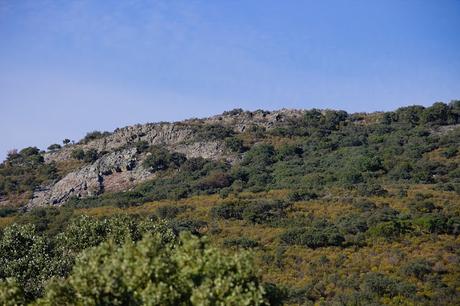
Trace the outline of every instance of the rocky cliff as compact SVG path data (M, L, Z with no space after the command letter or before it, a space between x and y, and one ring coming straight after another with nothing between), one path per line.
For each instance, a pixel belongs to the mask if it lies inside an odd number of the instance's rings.
M101 156L91 163L69 173L56 182L45 186L41 186L34 191L28 207L51 205L61 205L73 197L87 197L107 192L127 190L141 182L156 176L141 165L149 152L138 152L135 145L140 142L163 147L172 152L184 153L187 158L198 157L214 160L224 159L231 163L240 158L238 154L230 152L226 147L223 139L207 139L199 136L198 130L206 129L207 126L220 126L231 130L235 133L241 133L251 126L257 126L269 129L282 124L291 118L300 117L304 111L283 109L278 111L270 112L265 111L245 112L241 110L235 110L205 119L191 119L180 122L168 123L152 123L125 127L117 129L104 137L67 146L55 151L45 153L45 163L62 162L72 158L72 152L78 149L95 151Z

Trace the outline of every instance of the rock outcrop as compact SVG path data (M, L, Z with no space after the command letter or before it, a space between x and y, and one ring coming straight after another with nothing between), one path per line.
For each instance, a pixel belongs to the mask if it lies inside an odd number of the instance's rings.
M156 123L140 124L117 129L113 132L101 138L92 140L86 143L80 143L73 145L68 145L57 151L47 152L44 157L46 162L60 162L70 159L73 150L78 149L88 150L93 149L103 156L94 162L68 174L54 184L47 186L42 186L35 191L32 199L28 202L28 207L51 205L61 205L73 197L85 197L97 195L102 193L127 190L139 183L155 176L141 166L145 155L136 151L135 144L142 141L150 145L159 145L169 150L185 154L187 158L198 157L214 160L224 159L232 163L240 157L226 150L223 139L215 140L209 140L197 139L194 127L202 125L222 125L230 128L238 133L243 132L250 126L256 125L269 129L288 120L302 115L304 111L283 109L279 111L271 112L262 111L246 112L239 110L230 111L220 115L204 119L192 119L174 123Z

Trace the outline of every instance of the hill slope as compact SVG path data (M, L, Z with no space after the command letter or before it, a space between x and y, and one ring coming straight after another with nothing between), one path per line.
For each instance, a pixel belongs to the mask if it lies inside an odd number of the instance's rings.
M175 232L189 231L198 236L206 235L212 244L230 252L251 248L264 281L273 283L285 293L277 298L292 304L393 304L454 305L459 303L460 189L460 101L437 103L430 107L412 106L385 113L357 114L329 110L231 111L215 117L178 122L140 125L118 129L111 133L92 132L77 144L54 145L46 153L31 147L12 153L0 167L0 195L2 199L0 226L16 223L35 224L38 235L54 237L82 214L107 219L97 226L138 222L139 216L166 220ZM112 216L121 214L130 220L122 222Z

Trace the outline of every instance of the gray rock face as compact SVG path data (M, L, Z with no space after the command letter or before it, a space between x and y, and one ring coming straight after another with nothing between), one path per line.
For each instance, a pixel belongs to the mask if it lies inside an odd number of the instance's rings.
M119 191L128 189L138 183L153 176L152 174L138 165L139 162L135 147L113 152L105 155L90 165L85 166L78 170L70 173L53 185L44 187L34 192L33 197L27 206L31 207L49 205L60 205L72 197L85 197L97 195L105 191L106 187L111 191Z
M134 145L140 141L144 141L151 145L161 145L169 150L185 154L187 158L198 157L214 160L225 159L231 163L240 157L226 150L223 140L204 141L195 138L193 126L199 124L203 125L218 124L230 127L236 132L243 132L248 127L254 125L261 126L269 129L284 122L290 118L302 116L303 110L283 110L272 112L259 111L251 112L234 111L204 119L193 119L175 123L140 124L117 129L109 135L102 138L93 140L85 144L68 145L57 151L45 153L45 162L70 160L72 151L78 148L85 150L94 149L98 152L111 152L104 155L93 163L68 174L53 185L41 187L34 192L33 197L28 203L28 207L51 205L61 205L72 197L86 197L108 192L128 190L137 184L155 176L141 166L146 154L138 154Z

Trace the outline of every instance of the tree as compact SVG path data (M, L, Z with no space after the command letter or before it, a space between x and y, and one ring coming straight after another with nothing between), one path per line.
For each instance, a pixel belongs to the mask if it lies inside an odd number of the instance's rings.
M76 149L71 152L71 157L78 160L83 160L85 156L85 153L83 149Z
M63 140L63 145L68 145L71 141L71 140L66 138L66 139Z
M97 305L137 305L141 304L154 305L260 305L268 303L264 289L249 257L245 253L233 255L225 255L209 245L205 239L200 239L189 234L182 234L177 245L164 245L157 236L148 236L136 243L127 240L120 248L111 241L103 243L99 247L87 250L80 256L70 276L65 280L56 280L47 287L46 294L40 303L55 305L74 304Z
M47 149L50 151L53 151L61 149L61 146L58 144L54 144L50 145Z
M24 291L25 296L28 298L39 296L49 273L49 266L50 259L49 248L45 240L41 237L36 235L34 226L30 225L12 225L5 229L0 241L0 279L5 278L14 277L20 286Z

